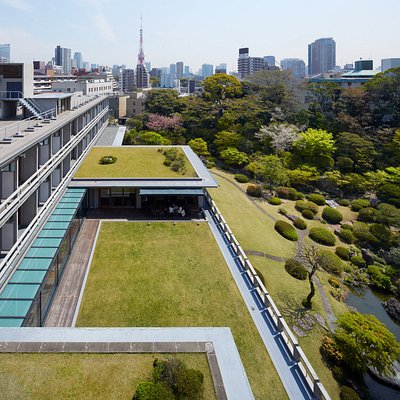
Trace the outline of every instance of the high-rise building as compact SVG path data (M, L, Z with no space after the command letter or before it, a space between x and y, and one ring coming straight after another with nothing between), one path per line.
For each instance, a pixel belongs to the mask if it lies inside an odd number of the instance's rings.
M213 65L209 64L203 64L201 68L201 76L204 78L206 78L213 75L214 68Z
M170 64L169 71L170 75L171 73L172 79L176 79L176 64Z
M75 60L76 64L76 68L80 69L83 68L83 62L82 53L80 52L75 52L74 55L73 59Z
M226 74L227 72L227 64L225 63L221 63L221 64L215 67L215 74L219 73L223 73Z
M184 74L184 63L180 61L176 63L176 77L179 79L183 78Z
M244 79L247 76L251 75L257 71L265 69L267 66L264 60L264 58L260 57L249 57L249 48L240 48L239 50L238 67L238 71L240 79Z
M289 70L294 78L297 79L302 79L306 76L305 64L303 60L296 58L288 58L281 60L281 66L282 70Z
M10 53L10 44L0 44L0 57L2 60L2 62L11 62Z
M274 67L276 63L276 61L275 56L271 55L268 55L263 57L265 64L270 67Z
M151 66L151 62L145 62L146 68L148 72L152 69Z
M184 68L184 77L187 78L190 76L190 67L185 65Z
M136 70L136 84L137 88L147 88L151 85L149 85L150 81L149 75L145 64L145 57L143 47L143 31L142 26L141 24L140 33L140 43L139 47L138 60Z
M122 70L121 74L120 85L121 91L126 92L133 92L135 89L136 84L135 77L135 73L134 69L124 69L126 70Z
M387 59L382 59L381 62L381 72L384 72L389 69L393 68L400 67L400 58L389 58Z
M308 45L308 73L310 76L319 74L327 72L334 69L336 65L336 42L331 38L321 38Z
M67 75L71 74L71 49L66 48L62 48L62 47L58 45L55 49L55 64L62 67L63 73Z

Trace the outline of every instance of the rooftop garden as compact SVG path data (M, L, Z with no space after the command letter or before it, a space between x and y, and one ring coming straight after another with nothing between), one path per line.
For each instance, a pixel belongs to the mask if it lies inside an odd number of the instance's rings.
M75 175L75 178L178 178L197 177L196 173L190 162L181 148L155 147L94 147L85 159Z
M257 399L265 398L265 393L272 392L280 399L286 398L286 394L278 376L242 298L211 232L206 223L161 223L103 222L97 243L77 323L78 327L111 326L117 327L198 326L227 326L231 329L254 394Z

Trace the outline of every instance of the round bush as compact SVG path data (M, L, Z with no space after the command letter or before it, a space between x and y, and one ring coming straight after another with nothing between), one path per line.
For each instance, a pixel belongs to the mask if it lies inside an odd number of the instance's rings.
M304 194L300 192L299 192L295 189L294 188L290 188L289 191L289 199L292 200L300 200L304 199Z
M276 195L280 198L287 199L289 198L289 194L291 189L287 187L280 186L278 187L277 187L275 191L276 191Z
M310 201L298 200L297 202L296 200L295 207L296 209L301 212L305 210L310 210L315 214L319 213L318 212L318 207L315 203Z
M363 208L372 206L371 205L369 201L370 200L362 199L356 199L358 200L353 200L351 203L351 207L352 211L356 211L357 212L361 210Z
M103 156L99 161L99 163L103 165L107 165L115 163L117 161L117 157L110 155L106 156Z
M351 260L352 264L353 264L358 267L362 268L366 266L366 263L364 259L360 256L354 255L356 256L352 256L350 260Z
M275 224L274 229L279 233L285 238L292 241L296 241L298 240L298 236L296 231L292 225L287 222L282 220L278 220Z
M356 238L355 237L352 231L348 229L342 229L338 232L337 233L338 237L345 243L349 244L353 244L354 243Z
M306 209L304 210L303 210L301 214L302 214L303 217L309 220L313 220L314 218L314 214L311 210L307 209Z
M383 185L378 189L377 194L378 198L388 203L390 203L390 201L388 200L395 199L400 199L400 188L398 185L392 184L387 184Z
M308 200L320 206L324 205L326 204L326 200L325 200L324 196L323 196L319 194L309 194L311 195L307 196Z
M302 264L298 261L294 259L287 259L285 263L285 269L288 274L295 278L299 280L306 280L308 275L308 274L306 270Z
M392 247L396 247L397 238L395 234L391 232L389 228L382 224L375 223L370 225L370 230L371 234L375 236L379 241L380 242L380 246L385 249L388 250Z
M343 400L360 400L360 398L356 391L350 387L346 386L342 386L340 390L340 399Z
M278 209L280 210L278 210L280 214L285 215L289 214L288 213L288 210L282 207L280 208Z
M272 197L267 199L268 203L272 205L281 205L282 203L283 202L279 199L281 198L276 197Z
M350 206L351 203L350 200L346 199L338 199L336 200L339 205L346 207Z
M329 284L333 287L335 288L339 288L340 286L340 284L339 280L333 277L330 277L328 280Z
M350 259L350 254L349 250L345 247L341 246L337 246L335 252L336 255L342 259L342 260L347 261Z
M172 390L162 383L160 382L155 383L153 382L139 382L139 383L136 389L135 396L134 395L135 400L171 400L175 399Z
M359 214L357 218L359 220L365 222L373 222L375 221L377 212L376 209L375 209L371 207L366 207L359 210Z
M305 230L307 228L307 224L306 223L303 219L299 218L297 218L293 221L293 225L298 229L301 230Z
M322 218L330 224L337 224L341 222L343 218L342 214L337 210L330 207L325 207L322 214Z
M341 224L341 228L343 229L347 229L348 230L353 231L354 228L353 225L347 224Z
M170 166L172 163L173 162L169 159L165 159L163 163L165 166Z
M379 247L380 243L379 239L376 238L372 233L364 231L356 231L355 230L354 235L358 244L364 244L369 245L373 247Z
M343 262L342 261L336 254L329 250L321 250L320 253L320 261L323 268L325 270L335 275L339 275L343 272L344 266Z
M235 174L234 177L235 180L240 183L247 183L249 182L249 178L246 175L242 174Z
M246 191L246 192L249 196L256 197L261 197L262 195L262 191L261 186L257 185L248 185Z
M336 241L334 234L329 230L324 228L312 228L310 231L309 236L311 239L320 244L328 246L334 246Z

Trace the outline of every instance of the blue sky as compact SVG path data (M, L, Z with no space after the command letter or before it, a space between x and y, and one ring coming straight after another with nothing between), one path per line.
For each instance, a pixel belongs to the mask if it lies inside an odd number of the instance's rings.
M59 44L74 51L81 51L85 61L109 65L116 64L136 65L141 15L143 20L146 61L151 61L153 66L168 66L171 62L181 61L197 70L202 63L218 64L224 61L230 70L235 69L238 47L249 47L252 56L276 55L277 60L287 57L299 57L307 61L307 44L320 37L334 37L337 45L337 63L341 65L362 58L374 58L375 66L379 65L381 58L400 57L400 0L333 0L203 0L199 1L181 0L119 0L70 0L66 3L44 0L0 0L0 43L12 43L12 61L50 60L54 53L54 47Z

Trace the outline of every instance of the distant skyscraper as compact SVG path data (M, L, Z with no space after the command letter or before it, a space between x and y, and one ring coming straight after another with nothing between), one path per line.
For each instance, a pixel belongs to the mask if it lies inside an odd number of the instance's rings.
M276 63L275 56L269 55L263 57L264 61L268 66L273 66L271 67L275 66Z
M79 69L83 68L83 62L82 53L80 52L75 52L73 57L76 63L76 67Z
M389 69L393 68L400 67L400 58L389 58L387 59L382 59L381 62L381 72L384 72Z
M258 57L249 57L249 48L240 48L239 50L238 67L238 71L240 79L244 79L245 77L250 75L258 71L262 70L266 68L266 64L264 58Z
M148 88L150 80L149 75L146 68L145 61L145 57L143 47L143 32L142 25L141 23L140 34L140 41L138 59L136 70L136 84L137 88Z
M294 78L297 79L302 79L306 76L305 64L303 60L296 58L288 58L281 60L281 66L282 70L289 70Z
M169 72L172 76L172 79L176 79L176 64L170 64L169 71Z
M185 65L184 68L184 77L186 77L186 78L190 76L190 67Z
M308 72L310 76L318 74L327 72L334 69L336 65L336 44L333 38L321 38L308 45Z
M65 48L60 47L62 46L57 46L55 49L55 64L62 67L63 73L67 75L71 74L71 49Z
M223 73L226 74L227 72L227 64L225 63L221 63L221 64L215 67L215 74L219 73Z
M180 61L176 63L176 77L179 79L183 78L184 74L184 63Z
M2 62L11 62L10 51L10 44L0 44L0 59L1 57L4 61Z
M120 83L121 91L126 92L133 92L135 89L136 84L135 79L135 73L134 69L125 69L121 71L121 76Z
M145 62L145 65L148 72L152 69L151 66L151 62Z
M204 78L206 78L213 75L214 68L213 65L209 64L203 64L201 68L201 76Z

